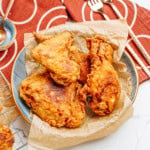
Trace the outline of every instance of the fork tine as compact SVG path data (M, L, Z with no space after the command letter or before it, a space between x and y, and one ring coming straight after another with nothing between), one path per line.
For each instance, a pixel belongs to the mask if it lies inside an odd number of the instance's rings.
M96 4L95 3L95 1L93 0L91 0L92 5Z
M91 1L88 1L88 4L92 10L92 6Z
M102 3L102 1L100 0L96 0L100 3Z
M97 0L99 4L101 7L102 10L103 8L103 4L102 0Z

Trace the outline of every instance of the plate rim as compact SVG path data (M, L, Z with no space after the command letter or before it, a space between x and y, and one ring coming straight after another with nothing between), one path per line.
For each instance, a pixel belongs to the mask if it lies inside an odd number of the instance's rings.
M13 84L14 70L16 65L16 61L17 61L21 54L25 49L25 47L23 47L21 51L19 53L15 60L12 68L11 77L11 81L10 85L13 99L18 110L21 115L24 119L25 120L30 124L31 124L32 120L30 117L26 116L19 106L16 100L14 95ZM137 86L134 97L132 103L133 104L134 103L137 96L137 95L139 88L139 77L135 64L133 60L127 51L122 52L125 53L130 60L134 68L136 76L137 81L136 86Z
M23 47L21 51L19 53L15 60L12 68L11 77L11 85L10 83L11 88L12 96L16 106L19 112L24 119L25 119L30 125L32 120L29 120L32 118L27 117L23 112L19 106L16 100L14 95L13 84L14 68L15 69L16 62L20 56L23 51L24 51L25 47Z
M137 96L137 95L139 88L139 75L137 71L136 66L132 58L127 51L122 52L125 53L127 55L135 69L136 76L137 82L136 86L137 86L135 93L135 95L133 99L132 104L134 103Z

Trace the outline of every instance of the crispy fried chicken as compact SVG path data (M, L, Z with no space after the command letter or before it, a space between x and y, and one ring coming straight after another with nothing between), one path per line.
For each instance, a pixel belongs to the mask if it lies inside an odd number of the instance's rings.
M72 42L68 43L67 48L68 55L64 56L67 57L69 57L69 59L75 61L80 67L80 78L78 79L82 84L86 83L87 77L88 72L89 74L90 65L89 54L87 53L80 52L76 46L73 46L73 42L71 46L71 43ZM42 35L38 33L33 33L36 39L40 42L42 42L53 38L55 36L51 35ZM54 78L56 77L54 76L53 78L53 74L51 74L53 79L58 80Z
M44 35L34 32L33 33L33 34L37 41L38 39L38 42L42 42L46 40L49 40L55 36L53 35Z
M13 148L14 141L14 137L10 129L7 127L3 125L0 125L0 150L12 150Z
M78 127L82 124L85 117L85 104L81 101L79 99L79 94L78 94L81 88L81 86L79 83L75 83L71 84L67 87L62 86L55 83L47 72L43 72L41 73L36 73L28 77L22 82L20 87L19 89L20 93L20 97L22 98L35 114L39 116L42 120L47 122L48 123L52 126L57 127L61 127L66 126L64 127L74 128Z
M57 35L52 38L49 39L44 41L35 47L32 51L32 55L35 60L39 63L45 66L49 71L51 76L56 83L66 86L74 82L79 78L80 74L80 66L74 61L70 59L69 58L68 46L71 45L72 41L72 36L70 32L64 32L62 33Z
M3 108L2 107L0 104L0 112L1 112Z
M81 91L81 96L84 101L88 100L88 103L93 112L94 112L99 115L103 116L112 112L116 105L120 97L120 91L121 93L119 79L117 73L113 67L111 63L112 63L112 58L113 50L111 46L107 43L102 40L100 40L96 38L90 38L92 39L88 39L88 47L90 47L91 70L87 78L87 83L83 88Z

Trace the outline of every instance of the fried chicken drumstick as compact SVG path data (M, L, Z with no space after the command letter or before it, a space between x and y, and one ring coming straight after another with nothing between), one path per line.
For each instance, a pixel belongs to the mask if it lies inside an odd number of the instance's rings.
M90 107L92 111L98 115L103 116L112 112L118 101L120 97L120 91L121 93L119 79L117 73L114 69L111 63L112 63L112 57L113 51L112 46L97 37L86 40L88 41L88 45L90 49L91 69L90 73L87 78L87 83L83 88L81 92L81 96L84 101L88 100L89 107ZM90 42L90 47L89 45Z
M14 141L14 137L10 129L7 127L3 125L0 125L0 150L12 150L13 148Z
M22 82L20 87L19 89L20 93L20 97L23 98L28 106L32 108L30 109L36 114L44 121L55 127L61 127L66 126L64 127L74 128L78 127L82 124L85 117L85 104L81 101L79 99L79 94L78 94L82 86L78 83L74 83L66 87L56 84L51 78L49 74L50 73L44 72L41 73L36 73L28 77Z

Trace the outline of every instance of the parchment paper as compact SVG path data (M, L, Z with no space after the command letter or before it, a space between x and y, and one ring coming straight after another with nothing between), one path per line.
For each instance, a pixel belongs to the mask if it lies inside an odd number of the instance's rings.
M40 118L33 114L33 119L31 127L28 141L29 145L29 150L34 149L51 150L56 149L63 148L75 145L88 141L96 139L101 138L110 134L119 128L128 118L132 116L133 110L131 102L129 98L131 91L130 74L126 72L126 65L119 61L122 54L124 50L125 45L128 34L128 29L125 20L115 20L113 21L100 21L69 24L62 25L54 27L46 31L41 31L40 34L56 34L65 31L73 31L79 34L86 35L99 34L104 36L107 41L111 43L114 48L119 49L115 53L113 59L113 64L115 68L118 73L120 79L121 89L121 96L116 108L111 114L104 117L95 116L91 111L87 111L87 115L83 124L81 127L75 129L61 128L57 128L49 126L46 122L43 122ZM40 69L40 65L36 63L33 59L31 54L31 50L38 44L37 42L31 33L25 35L26 61L26 67L28 75L39 70ZM82 52L85 44L83 39L78 38L77 43Z

